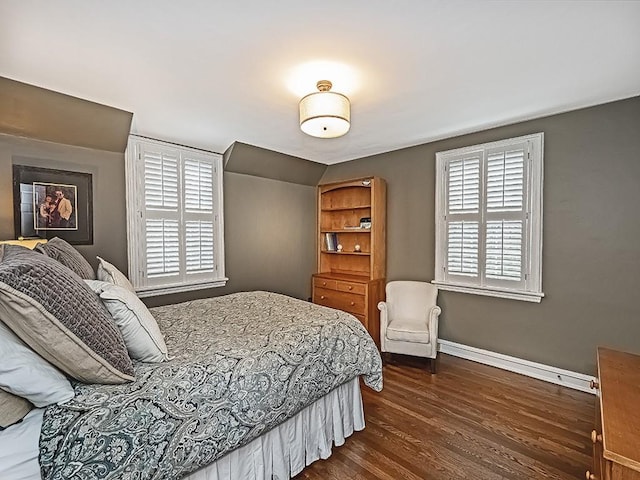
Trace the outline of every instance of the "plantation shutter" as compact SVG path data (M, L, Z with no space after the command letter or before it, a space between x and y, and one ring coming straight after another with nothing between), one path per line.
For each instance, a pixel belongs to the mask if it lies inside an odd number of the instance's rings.
M130 279L139 295L146 296L156 292L169 293L224 285L227 280L224 276L224 255L222 207L222 157L219 155L148 139L136 138L131 135L127 155L127 212Z
M179 176L179 152L174 150L158 149L149 146L142 149L141 154L144 173L145 247L144 252L146 268L146 277L151 280L163 277L178 277L180 273L180 247Z
M526 250L525 236L526 224L526 161L528 154L528 144L524 142L486 151L486 195L485 218L485 266L484 273L486 285L513 288L524 286L525 276L525 267L524 263Z
M544 296L542 292L542 192L543 170L543 134L539 133L516 138L436 153L436 251L434 283L441 289L537 302Z
M214 166L212 161L204 159L185 158L184 167L185 215L185 238L186 274L191 275L198 273L213 272L215 267L214 254L213 189L213 182Z
M480 212L480 178L481 152L475 152L452 160L446 165L446 186L447 210L445 216L447 243L445 268L448 276L478 277L479 271L479 230L481 217Z

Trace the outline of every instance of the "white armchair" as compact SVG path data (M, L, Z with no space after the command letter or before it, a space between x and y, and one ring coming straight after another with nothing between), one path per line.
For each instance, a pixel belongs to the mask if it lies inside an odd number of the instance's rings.
M386 353L396 353L421 357L430 358L430 366L432 374L436 372L438 329L438 320L441 310L436 304L438 291L436 287L429 283L414 281L391 281L386 286L386 301L377 303L381 313L380 318L380 330L381 352Z

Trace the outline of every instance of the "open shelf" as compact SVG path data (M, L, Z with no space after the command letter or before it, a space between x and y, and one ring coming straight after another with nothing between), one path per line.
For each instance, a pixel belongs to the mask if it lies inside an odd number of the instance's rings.
M325 208L321 208L321 211L343 211L348 210L365 209L369 209L371 208L371 204L365 204L367 205L349 206L333 207Z
M322 250L322 253L328 254L347 255L353 255L368 256L372 254L370 252L366 252L346 251L334 251Z
M355 228L351 229L323 229L319 232L321 233L370 233L371 229L358 228Z

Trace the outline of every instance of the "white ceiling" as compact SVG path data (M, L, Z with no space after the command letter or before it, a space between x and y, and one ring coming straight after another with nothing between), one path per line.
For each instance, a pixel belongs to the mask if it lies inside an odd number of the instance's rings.
M0 76L6 77L134 112L132 132L221 152L235 140L327 164L331 164L490 127L628 97L640 94L640 1L537 1L331 0L186 0L1 0L0 5ZM337 139L314 139L298 130L298 98L315 90L315 82L323 77L334 82L334 90L348 95L352 102L352 125L349 134ZM306 73L302 65L317 67L323 61L323 69Z

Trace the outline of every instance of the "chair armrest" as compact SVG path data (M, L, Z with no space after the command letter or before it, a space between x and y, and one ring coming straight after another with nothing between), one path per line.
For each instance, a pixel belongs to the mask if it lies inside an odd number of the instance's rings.
M387 305L385 301L380 301L377 306L380 312L380 343L381 351L384 352L386 351L386 332L388 325L388 314Z
M431 308L429 312L428 326L431 340L432 339L431 343L433 344L433 358L435 358L436 352L437 350L438 338L439 316L442 311L440 307L436 305Z

